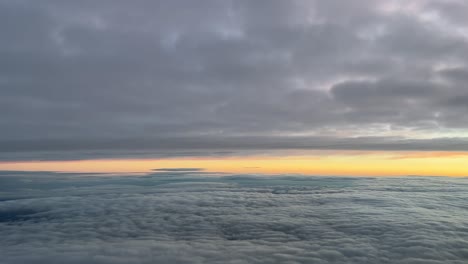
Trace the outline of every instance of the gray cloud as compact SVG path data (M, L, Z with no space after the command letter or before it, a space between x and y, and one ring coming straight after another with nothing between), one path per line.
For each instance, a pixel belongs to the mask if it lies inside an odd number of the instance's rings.
M21 176L2 172L0 181L9 185L0 184L0 252L4 264L32 263L260 263L467 263L468 229L466 199L467 179L428 177L381 178L301 177L254 177L247 175L233 175L225 177L194 177L189 174L176 177L162 174L139 177L85 177L39 172Z
M465 32L468 25L463 16L468 6L454 1L370 1L364 0L344 1L207 1L195 4L179 1L84 1L77 3L50 0L43 2L2 0L0 6L0 140L2 145L17 145L16 151L26 152L28 148L47 152L51 148L60 148L55 144L40 146L39 142L69 142L60 144L78 152L92 142L99 146L103 156L120 155L109 151L108 138L118 141L133 138L150 141L154 138L174 137L204 140L212 136L219 138L245 137L244 143L254 136L262 144L268 144L268 137L292 137L297 134L326 135L334 136L339 143L343 139L340 131L353 137L394 134L410 140L427 133L440 137L453 130L466 131L467 91L466 87L468 46ZM44 158L34 153L23 153L23 157ZM55 156L84 157L65 153Z
M464 138L408 139L400 137L362 137L346 138L309 136L305 137L282 137L260 136L252 137L242 136L238 137L216 136L200 136L196 137L171 137L136 139L108 139L76 141L52 140L17 141L0 142L0 159L5 161L20 160L68 160L102 158L136 158L140 157L157 158L206 156L218 157L252 155L268 152L274 155L283 150L300 150L304 151L321 150L350 150L373 151L468 151L468 140ZM362 122L359 118L355 118L357 122ZM354 118L351 114L350 118Z
M190 172L199 172L205 170L202 168L160 168L156 169L153 169L153 171L162 172L181 172L185 173Z

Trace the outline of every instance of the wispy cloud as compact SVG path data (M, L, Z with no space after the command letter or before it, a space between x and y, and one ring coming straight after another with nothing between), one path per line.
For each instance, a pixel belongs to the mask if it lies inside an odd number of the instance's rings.
M159 168L157 169L153 169L153 171L160 172L185 172L183 173L190 172L199 172L205 170L202 168Z

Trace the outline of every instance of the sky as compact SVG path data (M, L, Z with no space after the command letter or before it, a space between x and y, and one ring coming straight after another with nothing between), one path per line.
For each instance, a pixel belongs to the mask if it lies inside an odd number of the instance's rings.
M151 264L225 263L230 264L284 263L289 264L468 264L468 15L468 0L15 0L0 0L0 264Z
M32 170L80 172L148 172L152 169L194 167L213 172L266 173L288 173L318 175L423 175L468 176L468 38L468 2L461 0L299 0L293 1L271 0L139 1L107 0L57 1L0 0L0 170Z

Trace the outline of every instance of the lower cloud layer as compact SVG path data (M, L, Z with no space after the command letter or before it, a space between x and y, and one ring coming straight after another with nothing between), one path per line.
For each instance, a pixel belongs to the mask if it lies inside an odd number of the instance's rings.
M91 177L80 175L0 175L0 252L2 264L36 263L287 263L468 263L468 179L410 177L406 178L355 178L309 177L197 176L180 173L161 173L140 177Z

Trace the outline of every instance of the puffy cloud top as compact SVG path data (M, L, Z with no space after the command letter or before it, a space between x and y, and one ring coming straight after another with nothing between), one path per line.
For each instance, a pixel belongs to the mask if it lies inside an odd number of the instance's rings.
M394 178L253 177L248 175L212 176L194 176L179 169L179 174L160 172L140 177L100 177L88 175L70 175L47 172L0 172L0 252L2 264L77 263L103 264L126 263L348 263L462 264L468 261L468 209L466 205L468 179L411 177Z

